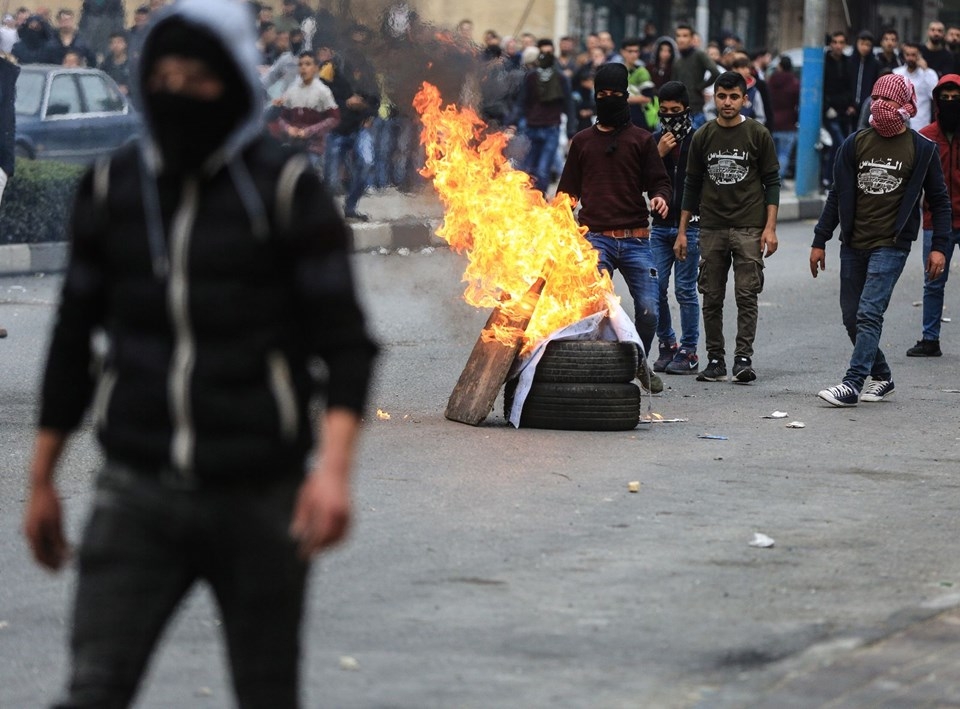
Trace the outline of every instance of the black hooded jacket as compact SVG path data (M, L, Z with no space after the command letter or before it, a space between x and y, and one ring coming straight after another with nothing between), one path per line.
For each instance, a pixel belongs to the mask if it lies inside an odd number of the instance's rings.
M218 39L235 75L221 76L227 86L242 85L248 93L240 120L201 167L181 173L165 172L153 97L144 102L148 136L98 164L81 182L71 223L71 255L43 382L40 426L64 432L76 428L89 405L107 457L148 473L179 476L186 484L302 475L315 430L308 411L319 386L313 374L318 359L326 365L325 405L362 413L376 347L367 333L355 294L347 248L348 229L305 155L285 149L264 134L254 38L244 6L219 14L203 0L183 0L163 10L146 40L142 77L148 74L153 38L168 21L201 28ZM102 331L108 344L101 362L91 352L91 336Z

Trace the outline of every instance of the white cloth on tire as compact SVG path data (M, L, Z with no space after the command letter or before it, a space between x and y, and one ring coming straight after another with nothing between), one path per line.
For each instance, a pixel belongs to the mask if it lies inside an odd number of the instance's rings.
M509 422L518 429L524 403L532 385L537 365L543 355L546 345L553 340L605 340L635 343L639 347L641 359L645 357L644 348L633 321L621 307L618 297L608 296L608 311L597 313L551 333L532 350L515 361L508 376L508 380L518 376L518 382L510 412Z

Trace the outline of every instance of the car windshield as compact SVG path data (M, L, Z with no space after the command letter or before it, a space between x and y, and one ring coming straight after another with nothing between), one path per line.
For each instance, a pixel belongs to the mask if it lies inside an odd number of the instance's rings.
M16 83L17 92L15 105L16 115L35 115L39 112L43 95L44 77L43 73L23 72Z

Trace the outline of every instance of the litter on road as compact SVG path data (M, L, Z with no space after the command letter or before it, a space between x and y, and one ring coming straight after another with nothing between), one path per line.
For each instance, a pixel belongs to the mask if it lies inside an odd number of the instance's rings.
M776 544L773 538L761 533L754 533L753 539L749 542L749 546L760 548L771 548Z
M728 436L709 434L702 434L697 437L701 439L716 440L728 440Z
M805 423L798 421L794 421L787 424L786 425L787 428L800 429L805 427Z
M775 411L770 414L764 416L761 418L770 419L780 419L788 417L788 412L779 411Z

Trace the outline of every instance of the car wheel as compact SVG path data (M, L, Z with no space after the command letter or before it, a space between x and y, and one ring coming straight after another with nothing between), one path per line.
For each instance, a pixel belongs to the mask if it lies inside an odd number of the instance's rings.
M33 156L29 149L23 144L17 144L15 147L15 157L26 159L33 159Z
M635 344L628 342L606 341L571 341L555 340L547 344L543 355L537 365L534 381L548 383L624 383L632 381L636 375L638 364L638 351Z
M625 431L638 426L640 411L640 389L633 383L541 383L533 383L524 404L520 422L521 427L563 430ZM505 417L509 417L516 389L516 379L506 384L504 401Z

